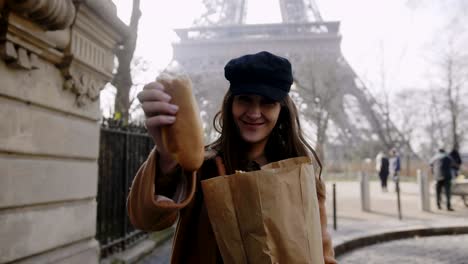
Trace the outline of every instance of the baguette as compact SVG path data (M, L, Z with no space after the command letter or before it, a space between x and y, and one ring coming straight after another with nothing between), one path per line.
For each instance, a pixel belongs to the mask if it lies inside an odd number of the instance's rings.
M188 76L163 73L156 80L165 86L165 92L171 96L171 104L179 105L179 109L176 115L176 120L173 124L161 127L162 136L162 140L165 147L185 171L195 171L200 168L204 160L204 150L203 129L198 107L196 100L192 92L192 85Z

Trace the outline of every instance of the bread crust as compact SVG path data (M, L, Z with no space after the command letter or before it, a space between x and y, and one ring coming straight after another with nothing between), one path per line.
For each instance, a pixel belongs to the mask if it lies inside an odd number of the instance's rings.
M165 73L157 78L157 81L164 85L166 93L172 97L170 103L180 106L176 116L176 120L172 125L162 126L162 140L165 147L173 156L173 157L181 166L185 171L195 171L200 168L204 160L204 150L203 129L198 106L192 91L192 86L189 76L183 75L167 74Z

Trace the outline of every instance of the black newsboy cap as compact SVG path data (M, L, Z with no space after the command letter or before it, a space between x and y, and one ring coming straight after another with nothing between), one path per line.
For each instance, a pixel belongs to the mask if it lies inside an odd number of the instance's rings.
M274 100L279 101L287 96L293 82L292 69L290 62L285 58L273 54L266 51L263 51L258 53L246 55L230 60L226 65L224 69L225 77L230 83L230 89L233 95L246 94L255 94L264 96Z

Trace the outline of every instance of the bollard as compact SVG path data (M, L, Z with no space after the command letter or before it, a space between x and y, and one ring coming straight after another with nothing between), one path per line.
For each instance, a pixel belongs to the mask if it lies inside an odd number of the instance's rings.
M368 212L370 211L370 199L369 186L369 182L367 173L363 172L360 172L360 176L361 204L362 210Z
M333 183L333 226L334 230L337 230L337 218L336 211L337 213L336 202L336 185L337 184Z
M398 215L399 220L402 220L401 204L400 197L400 190L399 179L397 178L395 182L396 186L397 199L397 203Z
M429 212L431 210L430 207L430 200L429 189L428 178L426 173L421 171L421 169L417 169L417 178L419 187L420 201L420 210Z

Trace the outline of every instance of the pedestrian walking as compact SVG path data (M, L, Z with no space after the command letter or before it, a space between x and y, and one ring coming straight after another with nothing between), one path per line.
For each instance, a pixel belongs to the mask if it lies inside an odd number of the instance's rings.
M173 124L176 117L177 106L171 104L169 96L164 92L164 87L158 82L147 84L138 97L145 113L148 132L155 142L156 147L151 153L136 175L128 198L128 214L133 225L141 230L154 231L166 228L174 224L178 217L178 228L174 239L171 263L223 263L215 236L208 216L200 181L218 176L223 169L229 175L238 170L247 171L258 170L263 165L272 162L294 157L309 156L318 160L314 150L309 146L303 136L296 107L288 93L293 82L291 63L286 59L267 52L262 52L243 56L230 60L224 68L225 77L230 82L230 86L224 98L221 109L215 117L215 128L220 134L219 138L205 148L206 157L202 166L196 173L197 177L193 178L181 169L167 152L161 141L161 127ZM318 176L316 187L319 205L322 235L324 264L336 263L330 236L326 229L325 188L323 183Z
M458 146L455 146L452 150L449 155L451 157L452 161L452 178L456 178L459 174L459 171L461 167L462 161L461 157L458 151Z
M452 170L451 172L453 161L450 156L446 153L445 149L441 148L437 154L431 159L430 164L432 171L433 176L436 181L436 200L438 209L442 209L441 206L441 196L442 190L443 188L445 193L446 199L446 206L448 211L453 211L453 208L451 206L451 192Z
M387 192L388 191L387 186L387 181L389 173L389 160L388 158L383 151L380 151L376 157L376 170L380 179L381 183L381 187L383 192Z
M390 150L389 161L389 173L393 180L395 184L395 190L397 193L397 187L399 183L399 179L401 168L401 164L399 155L396 149L394 148Z

